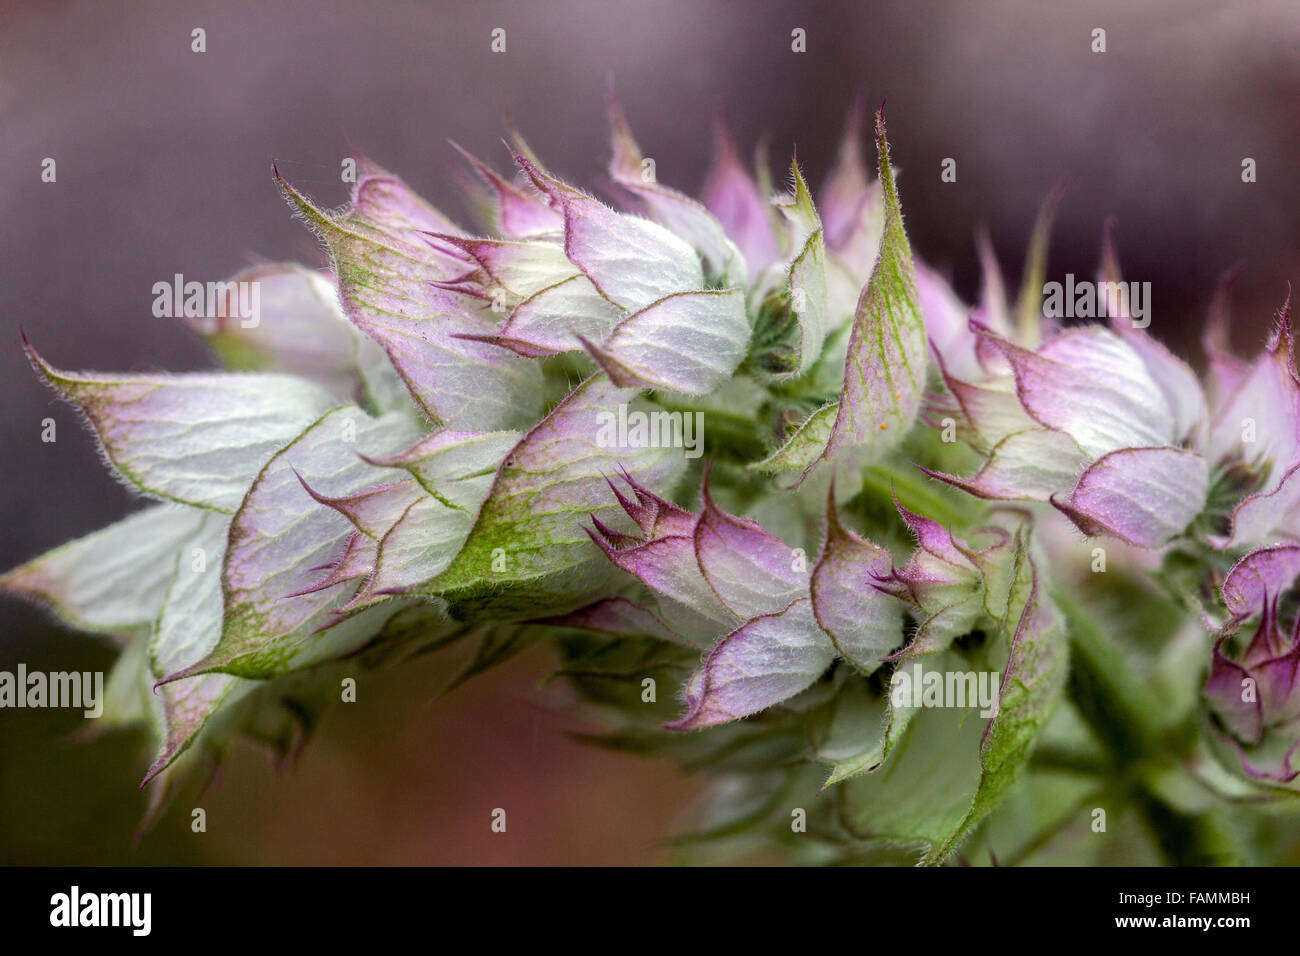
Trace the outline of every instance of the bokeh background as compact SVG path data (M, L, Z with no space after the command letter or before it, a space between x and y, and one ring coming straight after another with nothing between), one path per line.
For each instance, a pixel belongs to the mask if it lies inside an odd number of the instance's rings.
M19 351L19 325L50 360L65 367L134 370L208 368L212 358L179 324L151 316L152 284L178 273L206 282L259 260L321 261L318 247L277 196L269 164L322 202L343 202L340 160L361 151L399 173L445 211L469 220L448 175L455 165L449 137L506 169L502 118L509 113L556 172L598 189L606 153L603 95L610 75L660 181L694 191L706 175L715 110L725 106L742 147L765 139L778 168L794 147L814 183L826 174L851 99L886 100L908 229L916 250L972 299L979 285L972 234L986 226L1014 287L1034 212L1054 185L1066 188L1051 246L1050 274L1092 275L1104 218L1115 215L1125 278L1152 282L1153 331L1198 364L1198 328L1219 272L1241 261L1245 268L1234 288L1234 343L1255 349L1300 270L1300 7L1294 2L959 0L633 0L373 2L32 2L0 4L0 562L5 568L126 514L137 503L105 473L73 412L38 384ZM569 739L583 725L553 707L539 684L551 662L538 650L428 706L433 677L418 665L366 679L360 702L329 714L296 768L280 773L252 746L238 750L203 803L209 832L190 834L188 807L177 808L132 850L144 799L135 788L146 760L143 739L120 733L86 745L69 739L83 722L70 712L0 710L0 863L655 863L671 858L662 843L697 784L666 764L600 752ZM112 653L95 640L55 630L34 608L0 602L0 669L107 668ZM509 808L509 833L489 833L491 808ZM58 443L40 442L41 419L57 419ZM507 29L507 53L489 52L490 31ZM1241 182L1242 158L1256 159L1258 182ZM957 160L957 182L939 181L943 158ZM1107 52L1091 53L1091 30L1106 29ZM40 181L43 158L57 160L57 182ZM807 53L791 52L793 28L807 31ZM191 52L193 28L206 30L207 52Z

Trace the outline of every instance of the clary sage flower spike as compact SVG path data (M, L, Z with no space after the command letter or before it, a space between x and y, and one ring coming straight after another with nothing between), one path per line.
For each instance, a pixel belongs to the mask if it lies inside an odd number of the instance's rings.
M535 641L548 641L577 703L605 722L604 745L670 755L709 776L694 838L744 850L769 840L810 861L947 861L983 842L1013 860L1057 840L1073 862L1103 854L1085 818L1095 788L1121 776L1139 805L1191 816L1203 852L1222 855L1202 802L1285 804L1300 787L1300 693L1293 593L1300 570L1300 398L1287 308L1262 354L1249 363L1226 352L1224 294L1210 324L1207 382L1149 332L1151 303L1127 299L1109 232L1097 281L1111 301L1103 324L1064 325L1045 304L1046 211L1032 244L1023 292L1013 304L986 243L982 302L970 308L911 249L899 191L927 186L892 169L883 111L874 116L876 175L863 162L863 119L855 112L828 180L815 198L797 161L778 185L748 168L723 124L701 199L666 185L610 95L612 205L562 178L512 129L509 174L460 149L477 224L467 228L419 198L400 178L362 159L348 205L332 211L274 172L290 208L322 240L329 266L265 265L236 274L223 289L254 289L255 315L227 297L179 311L220 357L224 371L173 375L68 372L23 340L36 373L85 416L112 471L147 502L130 517L7 572L0 587L119 647L100 727L143 725L152 733L151 810L244 735L292 752L315 713L371 668L433 654L450 688ZM1157 852L1187 847L1154 830Z

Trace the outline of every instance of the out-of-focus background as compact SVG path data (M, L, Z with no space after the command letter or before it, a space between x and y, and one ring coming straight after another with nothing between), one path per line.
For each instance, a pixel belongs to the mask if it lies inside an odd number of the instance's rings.
M212 363L203 345L173 321L152 317L152 284L174 276L215 281L258 259L321 262L317 245L282 203L269 175L272 158L287 178L327 204L345 200L340 161L361 152L400 174L445 211L469 221L448 174L455 164L448 138L508 169L501 118L510 114L551 168L597 189L607 152L602 103L611 74L638 138L663 182L694 191L706 175L715 110L725 106L743 148L765 140L778 173L793 147L814 183L828 171L845 111L856 93L886 106L907 224L915 249L972 299L979 285L972 234L985 225L1014 284L1036 207L1057 183L1066 189L1051 247L1050 274L1092 276L1104 218L1115 215L1125 278L1152 283L1153 331L1198 364L1198 329L1218 273L1240 261L1245 268L1234 288L1234 343L1256 349L1300 267L1300 9L1293 0L1239 4L1169 0L1099 2L867 0L606 0L371 2L31 2L0 6L0 494L4 495L0 565L7 567L123 515L136 503L102 468L74 413L38 384L19 350L19 325L54 364L103 369L200 369ZM68 738L85 724L70 712L0 710L0 863L643 863L668 859L662 843L696 784L666 764L599 752L568 738L583 726L546 704L547 654L536 651L426 707L433 676L419 665L369 678L361 700L329 714L296 768L279 774L253 747L238 750L203 803L209 832L191 834L188 807L178 807L132 851L131 839L142 810L143 739L121 734L84 745ZM0 603L0 669L106 669L112 654L95 640L55 630L34 608ZM494 807L510 808L508 834L489 832ZM39 440L45 417L57 419L58 443ZM490 32L506 29L506 53L490 52ZM940 182L943 159L957 160L957 182ZM191 52L193 29L206 30L206 53ZM1242 160L1255 159L1257 182L1242 183ZM791 51L793 29L806 30L806 53ZM45 157L57 161L55 183L40 180ZM1105 29L1106 53L1092 53L1093 29Z

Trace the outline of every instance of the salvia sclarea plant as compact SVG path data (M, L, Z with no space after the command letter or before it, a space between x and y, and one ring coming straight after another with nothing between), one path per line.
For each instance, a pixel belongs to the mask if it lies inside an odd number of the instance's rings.
M1021 294L1011 301L986 243L982 300L972 309L911 253L880 113L875 116L876 177L867 172L856 118L816 202L796 163L784 191L746 169L723 126L701 200L660 184L611 96L613 207L557 177L512 130L513 177L462 151L477 228L464 229L381 168L361 161L349 204L327 211L275 173L284 197L329 251L330 269L261 265L230 280L258 288L259 312L185 310L227 370L181 375L69 373L26 346L37 373L86 416L113 471L151 502L128 518L7 572L0 584L120 647L99 729L144 724L153 734L150 816L187 780L203 780L232 740L252 736L290 755L318 712L368 669L432 656L447 689L539 640L552 644L568 700L599 720L596 744L673 759L707 778L703 799L674 840L687 860L773 852L815 862L1259 862L1295 852L1288 820L1300 786L1300 647L1294 586L1300 571L1300 394L1287 309L1259 357L1244 361L1226 349L1226 288L1211 307L1204 381L1135 321L1108 237L1095 286L1111 302L1104 323L1065 327L1042 308L1047 213L1032 238Z

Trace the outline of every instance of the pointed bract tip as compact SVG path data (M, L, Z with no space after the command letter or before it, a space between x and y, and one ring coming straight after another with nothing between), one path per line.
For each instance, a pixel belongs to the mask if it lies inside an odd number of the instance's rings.
M531 154L516 149L508 143L506 143L514 160L521 170L527 175L534 185L553 206L554 192L548 175L544 172Z
M596 526L595 528L584 525L580 526L590 539L608 558L613 559L618 549L614 546L612 534L609 529L598 521L595 516L591 515L591 519Z
M1216 289L1221 289L1225 290L1229 289L1245 270L1247 265L1246 260L1242 259L1237 261L1219 274L1216 284Z
M316 212L314 204L296 187L287 180L279 171L277 166L273 161L273 179L277 186L288 203L300 213L304 215Z
M532 164L540 170L542 166L541 161L525 140L520 130L509 113L507 113L504 121L509 139L507 145L511 152L523 155L529 159Z
M302 475L292 464L290 467L298 481L306 492L317 502L326 505L330 505L330 499L314 490Z
M1100 253L1099 273L1102 281L1111 282L1119 282L1122 278L1122 271L1120 267L1116 234L1117 221L1114 216L1108 216L1103 223ZM1121 316L1115 315L1112 319L1117 319Z
M1117 218L1113 215L1109 215L1103 220L1101 245L1103 258L1117 253Z
M716 511L716 506L713 501L709 489L709 482L711 474L712 463L711 458L706 458L703 464L701 480L701 488L702 502L706 508L714 508Z
M290 183L280 172L278 168L278 162L272 159L272 168L273 180L279 189L286 193L291 197L300 197L299 190Z
M896 509L914 535L921 539L921 531L916 525L928 522L936 527L943 528L939 523L920 514L915 512L903 505L897 495L893 481L891 479L891 497Z
M846 112L845 125L845 139L852 137L855 141L861 134L864 124L867 107L867 94L859 88L852 95Z
M903 508L897 495L895 483L891 477L890 484L890 488L891 498L896 509L902 511L907 510Z
M24 330L20 328L20 333L23 349L35 371L51 385L55 384L54 379L60 376L55 368L46 361L37 351L27 336Z
M449 137L447 140L448 145L460 155L463 159L477 170L481 172L482 163L478 159L455 140Z
M139 785L138 789L142 791L169 765L170 761L167 754L161 756L149 767ZM145 825L142 821L137 839L142 838Z
M176 681L206 673L208 669L205 665L206 658L187 667L183 668L161 678L153 684L153 689L156 694L159 687Z
M1286 298L1277 315L1279 340L1285 342L1287 357L1287 367L1292 377L1296 376L1294 339L1291 321L1291 287L1288 281L1288 289Z
M610 476L603 475L609 487L626 514L636 520L638 512L642 510L644 506L640 504L634 505L622 491ZM637 498L640 503L645 492L627 473L620 464L624 480Z
M589 516L594 527L607 541L611 541L616 537L618 533L614 531L599 519L594 513Z
M705 694L701 694L698 698L689 700L686 713L677 720L666 722L660 726L664 730L678 732L687 732L705 729L709 724L700 719L703 710Z
M710 182L715 177L722 175L723 170L739 171L747 179L752 178L752 174L741 158L737 147L728 112L725 107L719 107L714 120L713 145L713 155L710 167Z
M1285 300L1274 315L1275 324L1270 334L1267 344L1267 350L1274 353L1278 352L1284 343L1289 353L1292 348L1292 333L1290 315L1291 289L1288 282L1288 290Z
M842 535L844 531L837 508L835 494L835 475L833 470L828 485L825 521L827 531L825 547L829 546L830 538L836 534Z

